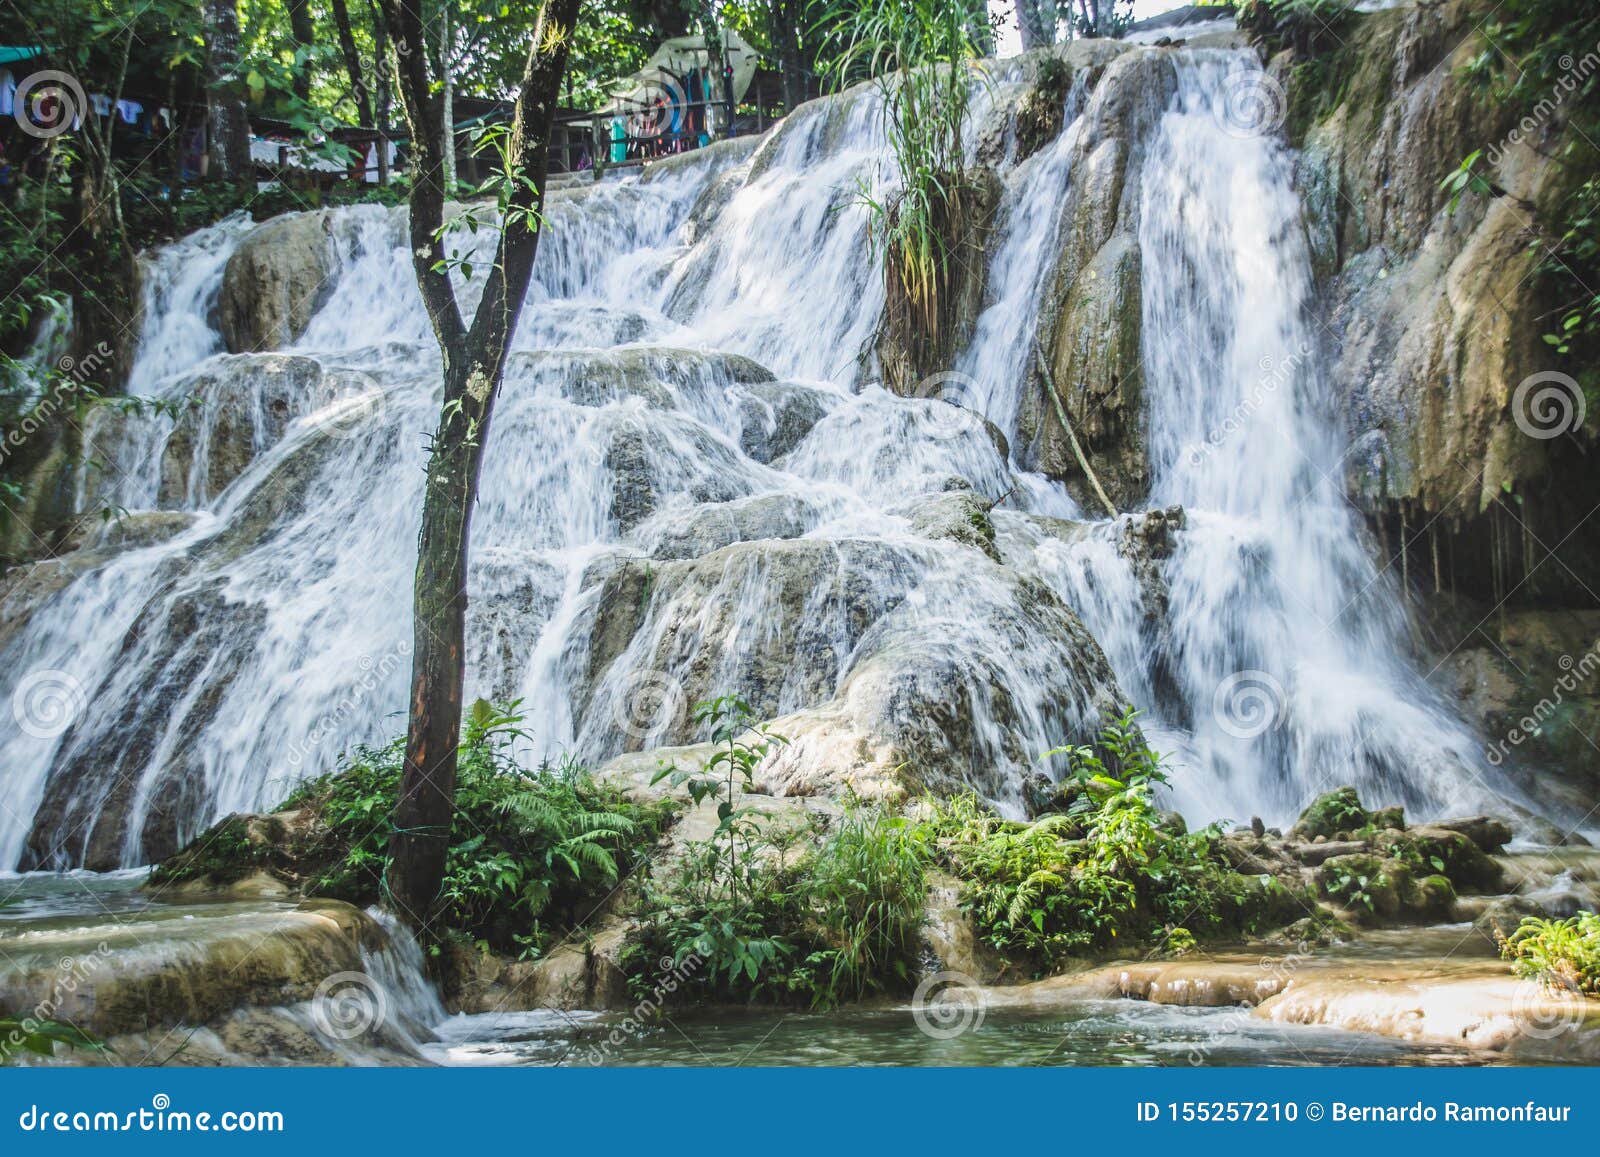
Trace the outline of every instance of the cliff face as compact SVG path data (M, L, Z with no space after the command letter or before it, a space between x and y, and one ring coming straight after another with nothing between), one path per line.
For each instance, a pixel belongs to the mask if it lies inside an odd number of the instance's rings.
M1583 521L1600 499L1600 484L1584 459L1597 427L1573 375L1581 373L1543 342L1555 306L1539 273L1553 211L1582 177L1554 159L1552 145L1566 128L1560 107L1527 131L1517 112L1496 101L1466 70L1489 47L1480 28L1484 4L1455 0L1358 17L1336 51L1308 59L1286 49L1270 65L1289 97L1291 142L1300 147L1299 174L1320 276L1333 388L1348 427L1348 488L1418 586L1490 600L1593 605L1594 597L1579 577L1600 562L1600 538ZM1441 182L1479 150L1492 193L1465 192L1455 204Z

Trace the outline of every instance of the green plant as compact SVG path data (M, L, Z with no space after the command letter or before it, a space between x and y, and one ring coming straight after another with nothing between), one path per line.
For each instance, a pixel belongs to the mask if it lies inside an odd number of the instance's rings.
M639 933L623 954L623 966L637 992L649 992L663 963L690 977L700 998L747 1001L763 999L805 1003L823 1009L891 989L909 989L916 970L925 891L924 870L931 854L929 829L875 806L852 802L836 825L815 814L804 824L762 824L751 842L739 895L728 892L722 845L715 839L691 843L669 872L647 884L638 906Z
M1220 831L1215 825L1190 834L1169 823L1156 806L1153 792L1167 780L1159 757L1144 741L1132 710L1103 727L1095 743L1055 750L1050 755L1066 755L1076 794L1064 812L1024 824L992 816L974 796L961 797L939 806L934 824L943 858L964 883L963 904L971 912L986 942L999 952L1046 971L1072 956L1153 936L1165 928L1167 938L1251 931L1280 918L1292 904L1288 891L1272 877L1246 877L1232 871L1222 853Z
M754 770L774 746L788 742L757 720L750 705L737 695L724 695L695 705L694 722L708 729L714 752L700 770L679 769L674 765L663 765L652 778L652 785L667 779L673 787L684 787L695 804L715 795L721 795L717 811L719 823L711 840L724 848L727 861L725 881L731 899L736 900L748 889L749 851L761 828L761 814L751 807L737 807L737 794L755 791ZM741 849L745 852L741 868Z
M823 4L815 28L834 50L826 75L838 89L865 78L875 80L882 103L882 121L900 183L892 195L879 194L863 183L856 198L871 216L870 239L875 251L885 253L888 271L925 334L936 335L942 310L941 289L948 282L959 239L965 234L966 175L962 132L972 97L971 65L979 55L970 31L983 16L962 0L911 0L888 5L875 0L834 0Z
M10 1064L18 1049L45 1057L53 1056L57 1045L100 1052L108 1051L104 1043L73 1025L49 1019L16 1016L0 1009L0 1065Z
M552 929L579 926L605 894L641 861L667 822L666 807L634 804L619 791L600 784L583 768L566 760L525 771L512 757L511 746L524 737L518 701L499 708L479 699L467 713L460 750L456 807L440 900L446 924L464 936L525 956L536 955ZM394 807L403 763L403 738L380 748L358 747L340 771L301 785L281 810L315 809L320 846L306 858L323 865L305 890L366 904L381 896Z
M1501 939L1502 956L1511 962L1515 975L1571 992L1600 995L1600 917L1592 912L1581 912L1571 918L1560 920L1526 916L1514 933Z

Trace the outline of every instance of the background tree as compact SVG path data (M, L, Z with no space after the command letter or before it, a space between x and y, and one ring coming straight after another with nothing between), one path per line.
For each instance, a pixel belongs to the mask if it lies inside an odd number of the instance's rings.
M397 52L399 87L413 145L413 180L409 206L410 247L421 296L442 355L445 381L440 418L430 444L414 589L414 653L405 765L390 847L388 890L402 917L427 935L444 870L453 808L462 710L467 561L471 516L494 401L530 279L541 229L550 129L578 15L579 0L543 0L518 86L512 123L497 180L502 228L470 329L462 318L446 249L444 153L452 145L427 44L420 0L381 0L389 39L398 46L415 45L419 50Z
M249 121L243 96L240 29L237 0L205 0L206 87L209 129L209 175L220 180L245 181L251 176Z

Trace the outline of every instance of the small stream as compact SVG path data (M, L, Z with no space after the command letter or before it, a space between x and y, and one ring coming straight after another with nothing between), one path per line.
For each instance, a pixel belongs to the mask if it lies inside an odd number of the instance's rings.
M1191 1007L1024 988L973 989L954 1020L930 1021L910 1003L882 1002L823 1013L791 1010L687 1007L637 1019L628 1012L547 1010L448 1015L421 974L422 957L407 943L395 939L390 947L363 951L363 969L383 990L387 1030L382 1040L334 1038L308 1001L231 1013L277 1020L287 1031L317 1035L330 1054L349 1064L421 1063L454 1066L685 1066L1366 1065L1476 1065L1508 1063L1503 1053L1338 1029L1274 1023L1237 1006ZM77 968L91 986L102 968L119 970L159 964L172 970L176 987L216 969L215 946L239 934L266 942L297 910L290 902L163 900L142 889L145 872L34 873L0 879L0 1002L18 1003L18 976ZM1373 931L1351 944L1296 955L1289 947L1247 948L1213 958L1261 970L1355 966L1356 973L1430 977L1481 974L1494 949L1468 922L1427 928ZM198 1063L182 1054L186 1041L220 1042L215 1023L154 1031L117 1056L122 1063ZM1551 852L1508 857L1515 877L1549 876ZM219 1043L212 1048L228 1063L283 1063L282 1058L228 1051ZM1591 852L1562 852L1587 880L1600 859Z

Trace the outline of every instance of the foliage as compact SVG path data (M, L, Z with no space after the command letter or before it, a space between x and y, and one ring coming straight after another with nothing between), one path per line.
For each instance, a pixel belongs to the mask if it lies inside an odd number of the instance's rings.
M1587 0L1506 0L1494 8L1481 27L1483 46L1468 73L1494 101L1523 116L1518 133L1555 161L1567 178L1562 195L1536 223L1530 246L1540 257L1539 276L1556 304L1543 340L1559 354L1572 356L1574 365L1590 367L1600 328L1600 176L1600 68L1592 67L1596 43L1600 43L1600 8ZM1444 180L1453 211L1464 189L1483 195L1500 195L1476 152Z
M973 91L969 67L979 54L971 34L976 21L966 3L947 0L914 0L888 5L872 0L827 0L815 25L831 38L828 77L837 89L868 77L876 83L882 103L882 120L898 176L898 187L889 196L862 186L857 199L870 212L873 247L882 252L904 299L921 318L923 333L935 333L940 313L940 290L949 279L965 215L961 208L967 187L962 134Z
M666 823L666 809L635 804L567 760L525 771L511 756L511 744L525 737L517 702L496 708L479 699L468 713L460 746L456 805L441 900L446 925L502 951L518 945L535 954L548 928L572 928L582 923L610 890L640 863ZM380 748L358 747L341 770L300 786L280 810L314 808L320 817L325 865L306 891L367 904L380 899L404 752L402 738Z
M1502 956L1511 961L1514 974L1566 991L1600 995L1600 917L1592 912L1582 912L1563 920L1526 917L1512 935L1501 940Z
M774 745L787 742L756 721L751 706L736 695L726 695L696 704L693 720L708 732L715 751L700 771L681 770L671 765L663 766L652 779L652 784L667 780L674 787L684 787L695 804L719 794L718 823L711 841L724 847L727 863L724 883L731 900L737 903L751 885L748 878L754 841L760 836L761 814L749 807L737 807L737 793L754 791L754 770Z
M729 893L721 843L716 839L691 843L670 873L647 884L638 908L639 932L622 959L636 989L650 990L654 969L670 966L691 976L696 994L705 999L798 1001L822 1009L884 991L909 989L915 974L925 891L924 870L930 854L927 829L878 807L852 802L836 825L815 814L805 826L761 824L750 842L739 895Z
M1238 27L1255 42L1265 45L1271 53L1291 46L1299 57L1305 58L1323 54L1342 46L1341 32L1357 15L1356 6L1346 0L1247 0L1240 6L1237 18Z
M13 1060L18 1049L45 1057L53 1056L57 1045L100 1052L106 1051L106 1046L94 1037L73 1025L49 1019L18 1017L0 1008L0 1065L6 1065Z
M959 797L940 807L935 824L941 856L966 885L962 905L972 913L986 942L1003 954L1047 971L1075 955L1145 938L1171 938L1171 950L1186 950L1197 936L1254 931L1283 915L1292 897L1273 877L1243 877L1232 871L1220 853L1220 831L1215 826L1187 834L1168 825L1156 807L1153 792L1167 780L1159 758L1145 743L1131 711L1104 727L1096 743L1050 753L1068 755L1070 776L1082 790L1066 811L1028 823L1009 822L991 815L974 796Z

